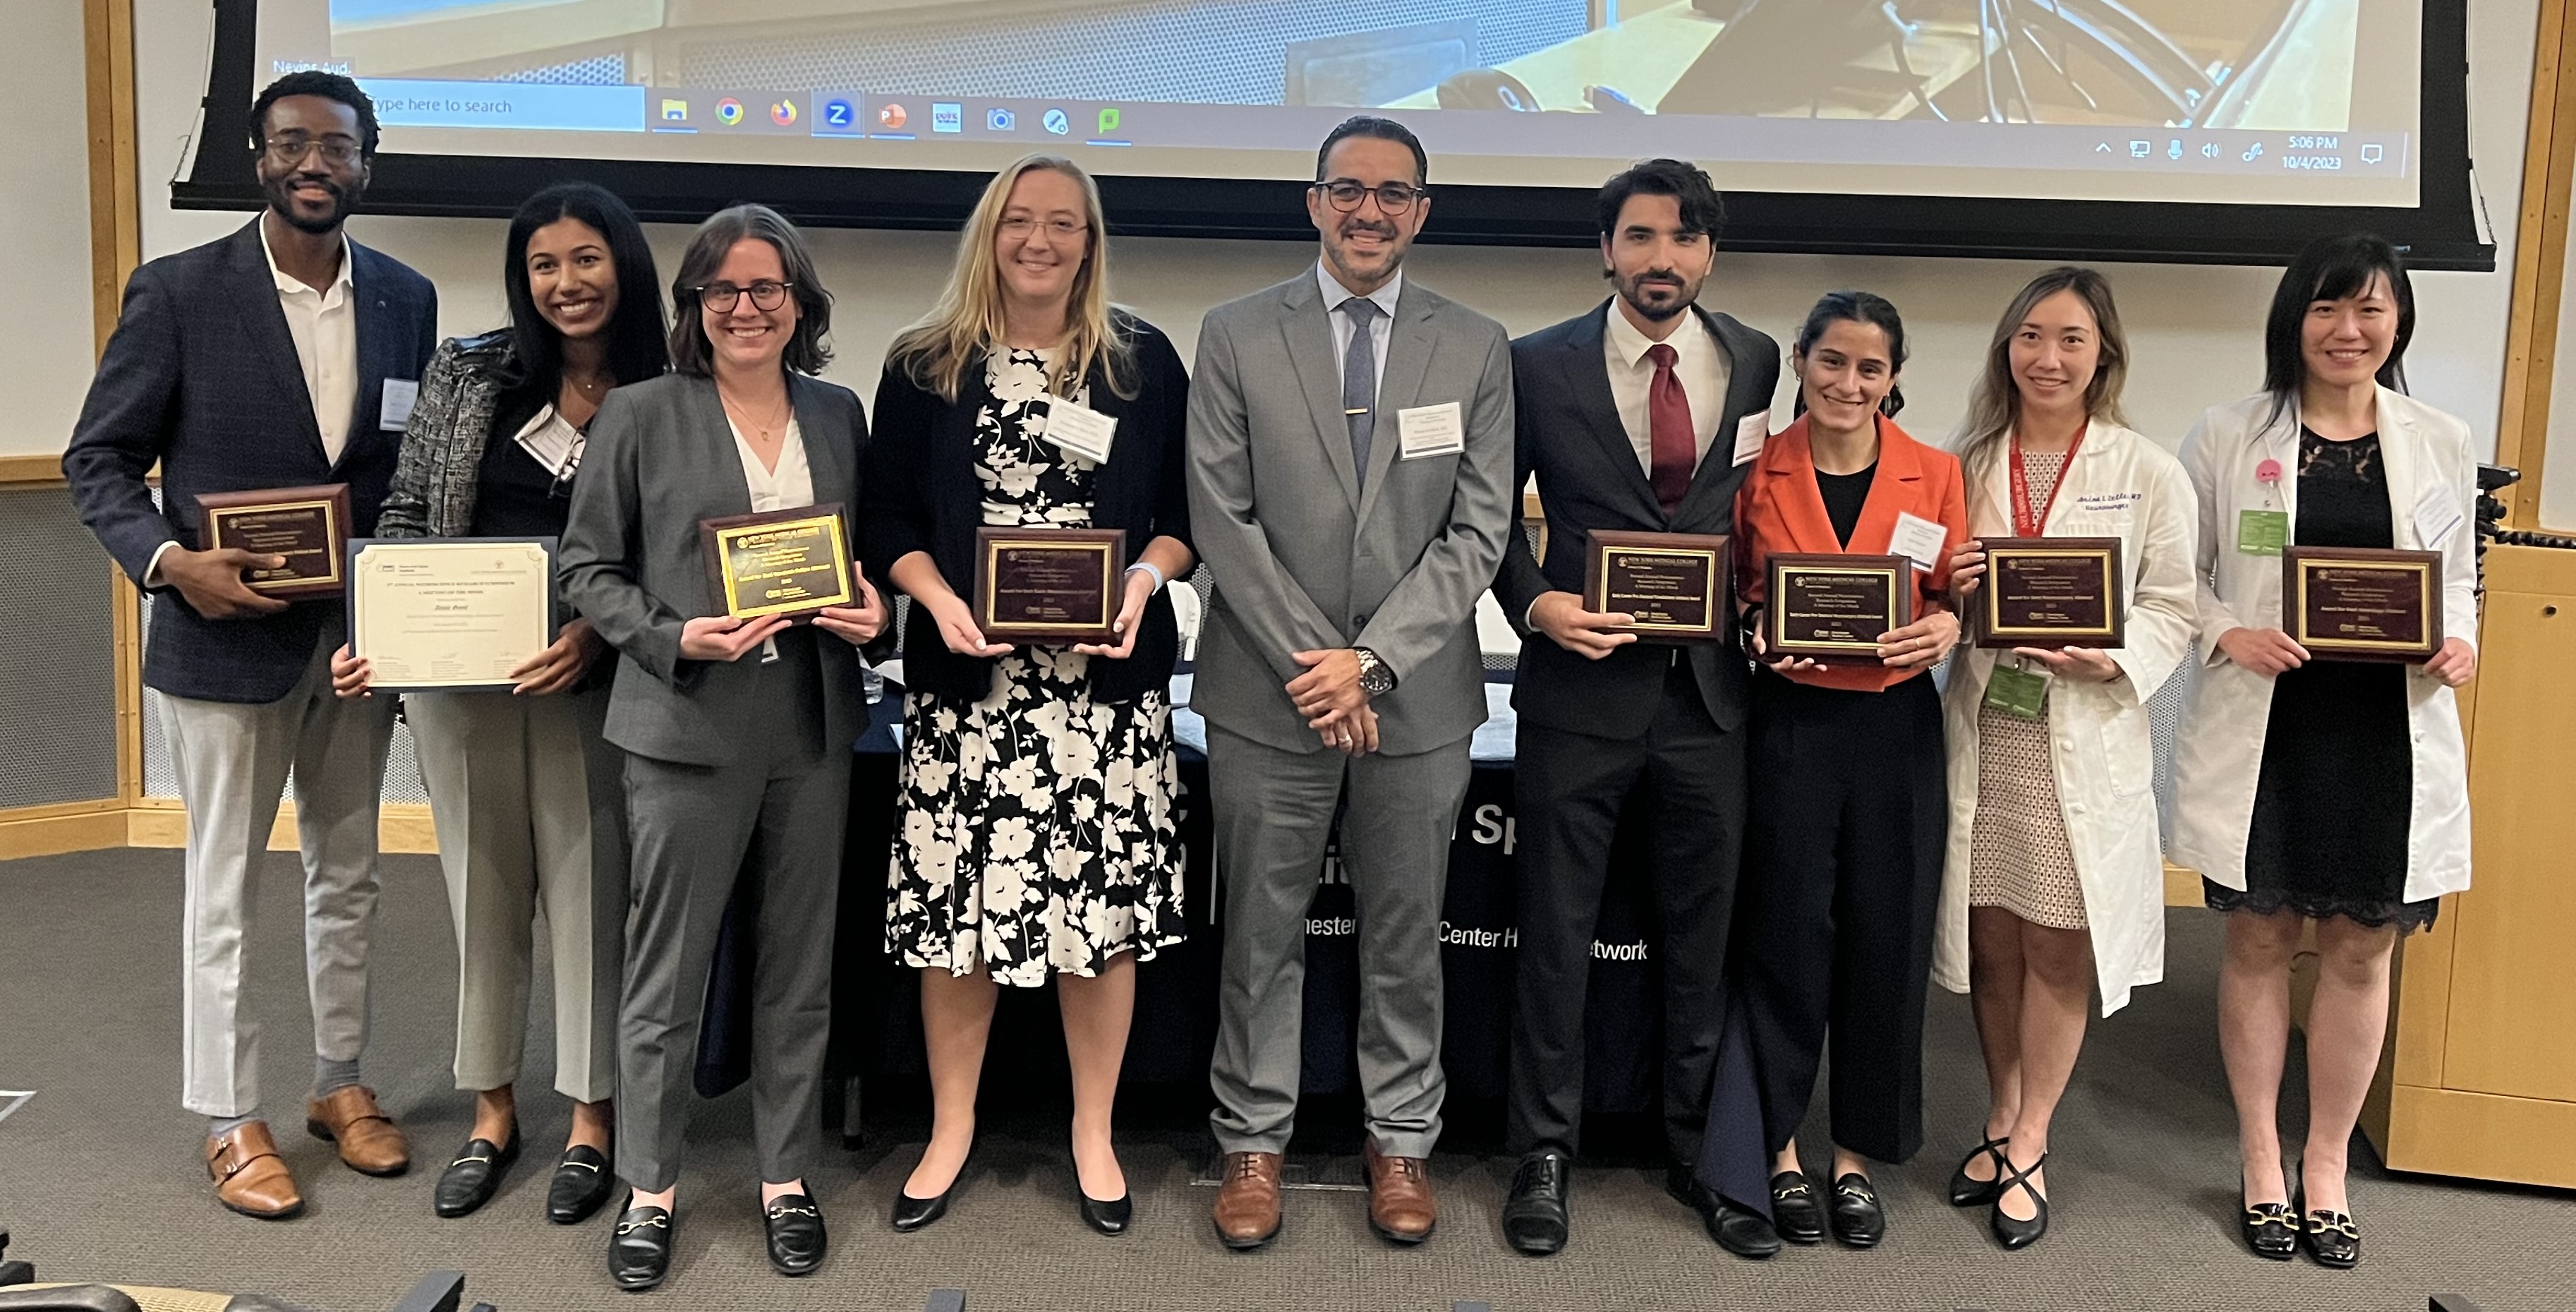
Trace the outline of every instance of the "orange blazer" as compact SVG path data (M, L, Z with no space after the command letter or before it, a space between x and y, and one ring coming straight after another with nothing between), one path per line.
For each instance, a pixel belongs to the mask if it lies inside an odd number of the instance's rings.
M1734 516L1738 594L1747 604L1761 604L1767 584L1767 559L1775 553L1886 555L1901 512L1941 523L1946 533L1940 561L1932 571L1916 570L1915 617L1948 608L1949 556L1969 536L1962 469L1955 455L1917 442L1884 415L1878 418L1880 452L1873 480L1848 549L1838 540L1819 491L1804 415L1783 431L1769 438L1738 492ZM1794 672L1787 676L1809 685L1863 691L1883 691L1930 668L1899 670L1873 666L1838 665Z

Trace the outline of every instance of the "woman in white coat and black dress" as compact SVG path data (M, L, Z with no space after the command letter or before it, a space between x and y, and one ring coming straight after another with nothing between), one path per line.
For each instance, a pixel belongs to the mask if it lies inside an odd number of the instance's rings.
M2208 904L2230 914L2219 995L2221 1045L2239 1118L2245 1237L2259 1255L2287 1260L2302 1243L2323 1265L2349 1267L2359 1260L2359 1233L2346 1196L2347 1147L2385 1039L2391 951L2400 934L2432 923L2439 897L2469 885L2470 835L2463 740L2453 690L2475 673L2474 467L2466 424L2396 391L2415 313L2408 276L2394 248L2378 237L2355 235L2314 242L2284 273L2266 327L2266 392L2209 410L2186 443L2183 459L2199 495L2200 674L2177 748L2174 860L2203 873ZM2440 551L2442 648L2424 665L2319 662L2282 630L2282 544ZM2306 1028L2310 1115L2295 1204L2284 1171L2275 1115L2289 1029L2289 963L2312 920L2321 968Z
M1991 1095L1983 1139L1951 1179L1952 1204L1989 1207L1992 1232L2008 1250L2034 1243L2048 1227L2045 1175L2052 1120L2082 1045L2097 981L2105 1017L2125 1005L2132 987L2161 980L2164 942L2162 863L2152 786L2153 742L2147 702L2190 652L2194 633L2195 496L2176 458L2121 424L2120 394L2129 355L2108 280L2092 269L2060 267L2033 279L1998 321L1960 445L1972 528L1980 537L2111 537L2122 541L2122 647L1960 648L1944 694L1952 821L1933 957L1936 983L1972 994ZM1969 541L1954 562L1962 593L1973 592L1986 569L1980 541Z

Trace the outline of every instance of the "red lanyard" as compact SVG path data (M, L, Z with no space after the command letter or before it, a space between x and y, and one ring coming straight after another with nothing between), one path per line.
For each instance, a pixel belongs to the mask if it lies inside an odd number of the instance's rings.
M2016 536L2041 537L2049 513L2089 428L2089 423L2070 445L2049 489L2047 500L2035 517L2031 514L2029 492L2018 432L2013 433L2010 445L2010 471L2011 506Z

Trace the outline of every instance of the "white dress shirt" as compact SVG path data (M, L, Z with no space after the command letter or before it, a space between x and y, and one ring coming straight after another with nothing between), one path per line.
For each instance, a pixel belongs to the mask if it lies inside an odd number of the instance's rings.
M1349 316L1340 312L1338 307L1356 295L1336 279L1320 258L1316 270L1328 321L1331 325L1335 350L1334 377L1339 380L1343 372L1354 330ZM1402 276L1400 272L1367 297L1382 312L1371 320L1374 369L1373 392L1381 390L1392 334L1393 321L1401 290Z
M1685 310L1684 320L1664 343L1675 347L1674 373L1684 390L1692 418L1691 429L1695 445L1694 470L1715 443L1715 427L1722 422L1732 369L1725 350L1695 311ZM1654 343L1628 320L1615 299L1605 310L1607 322L1604 338L1608 381L1622 424L1642 466L1651 479L1653 464L1650 393L1656 367L1645 356Z
M351 256L344 234L337 276L329 288L316 290L278 268L264 219L260 226L261 243L296 352L328 464L336 465L347 445L358 389L358 366Z
M791 413L774 471L766 466L729 415L728 422L742 467L754 514L807 507L815 503L810 468L801 434L801 426ZM775 636L763 641L762 661L778 660Z

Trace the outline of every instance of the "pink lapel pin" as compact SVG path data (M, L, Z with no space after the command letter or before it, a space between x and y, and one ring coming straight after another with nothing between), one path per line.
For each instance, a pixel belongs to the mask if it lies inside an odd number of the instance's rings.
M2276 459L2267 458L2259 463L2254 473L2258 481L2267 485L2276 485L2282 476L2282 467Z

